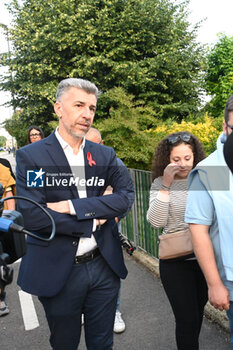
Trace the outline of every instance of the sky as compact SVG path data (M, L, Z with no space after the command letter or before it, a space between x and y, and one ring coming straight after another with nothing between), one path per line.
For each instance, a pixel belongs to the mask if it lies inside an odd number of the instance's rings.
M223 0L219 1L209 0L191 0L188 8L190 12L189 20L192 25L203 20L204 22L202 23L198 32L197 41L198 41L211 47L218 41L218 34L223 33L229 36L233 36L233 26L232 22L233 6L233 0ZM6 119L10 118L12 114L12 109L1 106L4 102L9 101L10 95L0 91L0 123ZM3 3L9 3L9 0L0 0L0 22L9 26L11 25L10 16ZM0 28L0 52L7 52L7 42ZM0 126L0 136L2 135L8 137L10 136ZM3 69L0 67L0 75L3 74Z

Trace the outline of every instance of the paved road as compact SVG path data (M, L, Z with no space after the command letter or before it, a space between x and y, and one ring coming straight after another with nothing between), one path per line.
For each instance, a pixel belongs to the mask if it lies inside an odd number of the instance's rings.
M127 279L122 284L122 293L121 310L126 323L126 331L122 334L114 336L114 350L176 350L174 335L174 318L170 307L159 279L143 266L127 255L125 255L126 262L129 272ZM33 296L33 304L23 306L23 311L29 319L26 325L32 330L25 330L25 325L22 315L21 306L19 298L19 289L15 281L17 277L19 263L14 263L14 280L12 284L7 287L7 301L11 311L10 314L5 317L0 318L0 350L49 350L50 346L48 341L49 333L43 310L37 299ZM222 331L219 327L205 319L204 320L200 338L200 350L230 350L229 335ZM85 350L83 335L79 350ZM35 307L36 318L33 313Z
M15 172L16 162L15 163L15 158L13 154L13 153L8 154L10 153L3 151L5 152L0 152L0 158L4 158L8 159L11 165L14 172Z

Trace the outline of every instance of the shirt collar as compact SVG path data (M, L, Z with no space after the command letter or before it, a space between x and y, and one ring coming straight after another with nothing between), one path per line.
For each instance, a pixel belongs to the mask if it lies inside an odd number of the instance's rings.
M63 150L67 149L71 149L73 151L72 147L62 138L58 131L58 127L59 128L58 126L55 131L55 135L57 138ZM82 143L80 147L80 149L82 152L85 146L85 138L84 136Z

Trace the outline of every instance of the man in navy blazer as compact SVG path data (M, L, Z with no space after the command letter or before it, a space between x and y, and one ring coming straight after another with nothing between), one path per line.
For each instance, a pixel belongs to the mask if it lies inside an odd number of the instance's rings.
M56 101L54 108L59 120L59 126L53 134L42 140L19 149L16 154L17 168L17 194L32 199L45 207L56 221L56 237L50 242L39 241L31 237L27 237L27 254L23 257L18 278L18 283L24 291L38 296L44 308L51 333L50 342L54 350L76 350L79 344L81 328L81 313L85 318L85 337L87 350L111 350L113 345L113 328L120 278L124 279L128 273L125 266L115 218L126 212L131 204L134 193L132 181L126 168L118 166L114 149L85 140L85 135L91 126L93 121L97 103L98 89L93 83L82 79L69 78L62 80L58 86ZM46 237L50 233L51 225L48 217L37 207L26 201L18 200L18 209L23 215L25 228ZM105 189L110 185L114 189L114 193L106 196Z

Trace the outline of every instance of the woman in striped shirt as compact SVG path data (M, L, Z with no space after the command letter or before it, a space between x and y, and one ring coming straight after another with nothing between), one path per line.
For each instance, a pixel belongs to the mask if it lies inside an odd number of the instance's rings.
M205 157L204 150L201 143L195 136L188 132L178 132L170 135L162 140L158 145L155 151L154 159L152 169L152 184L150 192L150 200L147 218L151 225L156 228L163 228L163 234L167 234L187 229L189 225L184 222L187 194L187 182L188 174L195 165ZM204 307L208 299L206 282L194 254L180 258L165 260L160 260L160 277L174 314L176 323L176 340L178 350L199 350L199 345L198 340L202 322Z

